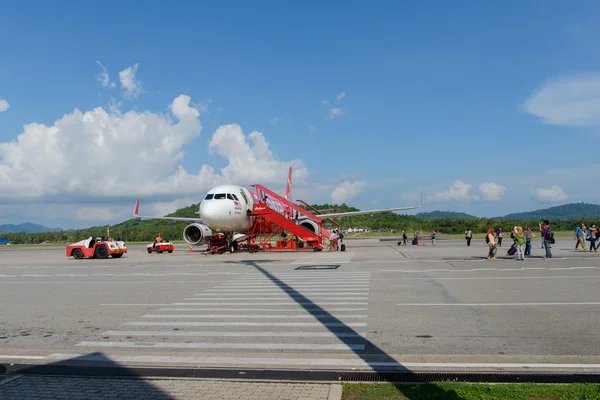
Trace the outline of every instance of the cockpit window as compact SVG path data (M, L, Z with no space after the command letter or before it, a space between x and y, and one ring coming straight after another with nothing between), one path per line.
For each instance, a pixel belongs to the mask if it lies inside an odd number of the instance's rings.
M236 195L235 194L231 194L231 196L232 196L234 200L239 201Z
M233 195L228 193L227 195L227 199L232 200L233 200L235 199L231 196Z
M214 199L226 199L226 194L224 193L219 193L214 195Z
M214 194L207 194L205 198L205 200L209 200L213 199Z

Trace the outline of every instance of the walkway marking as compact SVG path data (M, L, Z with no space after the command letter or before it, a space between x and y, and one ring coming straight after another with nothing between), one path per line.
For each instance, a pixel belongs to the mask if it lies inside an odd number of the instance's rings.
M223 332L201 331L106 331L101 334L107 336L160 336L183 337L270 337L298 337L343 338L363 338L368 334L365 332L338 332L334 333L330 332L246 332Z
M175 319L179 318L192 319L196 318L200 319L204 318L213 319L227 319L231 318L250 319L326 319L341 319L345 318L356 319L360 319L367 318L367 315L355 314L344 315L316 314L286 315L270 315L257 314L253 315L243 314L148 314L146 315L142 315L141 318L156 318Z
M365 344L308 344L286 343L186 343L164 342L101 342L83 341L74 346L81 347L99 347L122 348L145 348L168 349L243 349L266 350L365 350Z
M247 365L253 366L260 365L289 365L367 367L378 367L421 368L427 368L446 369L450 368L495 369L526 369L530 371L538 369L600 369L600 364L578 364L524 363L438 363L393 361L387 362L371 362L355 358L298 358L258 357L205 357L183 356L166 356L146 355L142 356L124 355L113 355L65 354L57 353L46 356L44 360L55 361L75 359L86 361L104 361L108 359L114 362L141 362L169 364L219 364L224 365L228 364Z
M258 327L256 326L299 327L321 327L325 326L332 327L366 327L368 324L361 322L351 322L347 323L329 322L288 322L290 323L282 322L130 322L122 324L126 326L253 326Z
M401 278L407 280L499 280L522 279L581 279L600 278L600 275L590 276L581 276L574 275L570 276L523 276L493 277L430 277L408 278Z
M172 305L185 305L183 306L198 305L202 306L207 305L233 305L238 306L243 305L247 306L254 305L274 306L276 305L287 306L294 305L307 306L336 305L368 305L368 302L331 302L327 301L323 302L319 301L317 305L315 300L315 302L297 302L290 299L290 301L282 302L246 302L248 301L240 302L180 302L172 303Z
M572 305L600 305L600 302L554 302L552 303L398 303L397 306L549 306Z
M279 308L275 309L271 308L255 308L251 307L239 308L208 308L204 307L200 308L189 308L185 307L179 308L162 308L157 311L254 311L288 312L297 312L303 310L310 312L314 312L323 311L323 308L304 308L299 306L296 308ZM365 307L366 308L328 308L324 310L328 312L341 311L366 311L369 309Z
M257 294L256 296L252 297L237 297L234 295L224 295L220 297L201 297L185 298L182 300L189 301L198 301L233 300L266 300L270 299L275 300L284 300L298 298L307 298L307 296L300 294L279 294L261 295ZM324 296L311 296L309 300L313 300L317 301L318 299L327 300L368 300L368 297L359 297L355 296L345 297L331 297L326 295Z

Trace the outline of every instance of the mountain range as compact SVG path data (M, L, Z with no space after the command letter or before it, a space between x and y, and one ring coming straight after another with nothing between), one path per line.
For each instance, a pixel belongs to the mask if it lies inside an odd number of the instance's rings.
M537 221L546 219L551 220L574 220L596 218L600 218L600 205L584 203L573 203L559 206L527 212L509 214L502 217L496 217L492 219L531 221ZM73 229L65 230L58 228L50 228L37 224L31 223L0 225L0 233L32 233L73 231ZM465 213L460 212L435 210L435 211L415 214L417 218L431 221L441 219L478 219L478 217ZM196 210L198 205L193 205L187 208ZM170 216L179 216L177 211Z

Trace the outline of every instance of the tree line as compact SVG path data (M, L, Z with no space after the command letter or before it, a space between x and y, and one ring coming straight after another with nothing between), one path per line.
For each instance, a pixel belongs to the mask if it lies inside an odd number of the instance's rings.
M474 233L485 233L489 227L495 229L501 227L506 231L510 231L514 226L531 227L534 231L538 229L539 220L509 220L493 218L447 218L432 220L421 219L413 215L401 215L390 212L371 214L339 218L335 220L342 228L360 227L372 230L388 230L412 232L421 230L425 232L433 230L442 234L462 234L470 228ZM160 233L161 237L170 240L183 240L183 229L189 224L185 222L172 223L168 221L131 219L109 227L111 237L128 242L150 242ZM58 242L68 242L72 243L93 236L107 236L107 226L98 226L90 228L59 232L33 233L12 233L0 235L7 238L14 244L37 244L45 241ZM573 231L582 220L551 220L551 225L555 231ZM174 217L197 217L198 205L192 205L168 215ZM345 204L339 205L313 205L315 209L325 210L333 209L337 212L360 211L356 208L350 207ZM594 223L600 225L600 219L582 221L588 226Z

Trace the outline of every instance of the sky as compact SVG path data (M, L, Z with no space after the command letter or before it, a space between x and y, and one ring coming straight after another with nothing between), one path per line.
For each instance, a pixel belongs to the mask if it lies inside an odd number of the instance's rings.
M219 1L146 2L128 6L121 2L25 1L0 1L0 224L30 222L66 229L117 223L130 218L137 198L141 199L140 213L162 215L200 201L208 189L221 183L262 184L278 191L284 190L289 165L294 166L292 197L312 203L347 204L364 210L417 205L423 192L423 206L417 211L450 210L491 217L574 202L600 203L600 25L600 3L593 1L565 1L546 0L483 2L473 0L412 2L364 1Z

